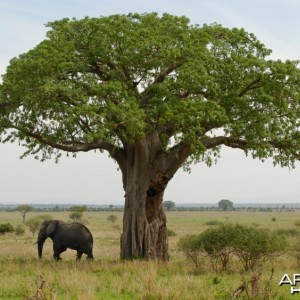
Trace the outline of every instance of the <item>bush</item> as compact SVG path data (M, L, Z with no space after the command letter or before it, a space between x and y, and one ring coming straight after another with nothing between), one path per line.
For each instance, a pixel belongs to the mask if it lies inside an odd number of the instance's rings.
M300 243L298 240L292 247L292 255L296 258L297 262L297 267L299 267L300 265Z
M207 226L214 225L221 225L222 223L222 222L215 220L212 220L205 222L204 225L209 225Z
M229 262L233 254L233 243L235 236L235 227L231 224L221 224L216 228L211 228L202 233L201 235L205 252L211 257L215 263L216 269L220 262L223 270L227 270Z
M278 255L284 251L285 247L285 241L283 236L275 234L270 231L266 229L259 229L240 225L236 225L236 229L237 235L234 242L234 251L237 256L240 260L244 267L246 271L250 268L252 269L260 263L264 262L269 258L273 256Z
M6 233L13 232L14 230L13 226L9 223L5 223L7 224L0 224L0 234L3 235Z
M15 234L16 236L20 236L24 235L25 231L22 225L17 225L16 229L15 230Z
M300 232L298 230L294 229L278 229L274 232L278 235L282 235L285 236L294 237L299 236Z
M167 236L169 237L173 237L177 236L177 235L175 231L171 229L167 229Z
M177 246L179 251L183 252L187 259L192 261L195 264L196 268L199 268L200 258L202 253L203 255L204 251L203 246L201 235L187 235L179 239Z
M201 254L206 254L211 258L216 270L220 268L220 266L223 271L228 270L229 263L234 256L238 258L242 265L245 271L255 268L258 264L262 263L272 257L282 254L286 247L284 236L275 234L268 230L241 225L234 225L226 223L220 225L216 228L211 228L198 235L190 235L182 237L179 241L178 245L178 249L184 253L186 257L194 262L197 268L199 267L199 259Z
M117 216L113 214L112 214L108 216L107 221L109 221L113 223L117 221Z

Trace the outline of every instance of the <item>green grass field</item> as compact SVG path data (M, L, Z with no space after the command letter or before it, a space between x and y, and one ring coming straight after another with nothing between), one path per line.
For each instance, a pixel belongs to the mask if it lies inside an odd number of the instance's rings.
M206 261L201 271L195 269L192 263L188 262L182 254L177 251L176 244L181 237L187 234L197 234L210 227L205 222L212 221L230 222L251 225L272 230L283 229L300 229L295 223L300 220L300 211L290 212L220 212L216 211L206 212L167 212L168 228L176 232L176 236L169 238L169 247L170 261L163 263L159 262L135 261L119 261L119 248L120 232L118 228L122 226L122 212L84 212L84 218L94 237L94 261L86 261L83 256L82 261L75 261L75 251L69 250L62 254L62 261L54 262L52 258L52 242L48 238L44 247L43 259L38 261L36 245L32 245L36 240L26 227L25 236L17 237L12 234L0 235L0 299L144 299L230 299L233 292L241 285L243 278L246 283L251 280L252 272L244 274L238 269L223 273L214 271ZM259 297L253 298L245 292L237 299L295 299L300 295L290 295L290 285L279 286L278 284L283 275L287 273L292 277L294 273L300 273L294 256L288 253L266 263L256 272L261 272L261 278L259 282ZM22 222L21 215L17 212L0 212L0 224L10 222L14 227ZM49 213L56 219L68 221L69 212ZM117 221L113 224L106 219L111 214L117 215ZM43 213L29 212L26 217L28 219ZM294 244L299 237L289 237L287 241Z

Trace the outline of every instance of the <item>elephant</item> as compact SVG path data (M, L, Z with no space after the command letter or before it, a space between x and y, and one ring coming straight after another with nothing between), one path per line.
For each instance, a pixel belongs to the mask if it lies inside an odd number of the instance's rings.
M66 223L60 220L52 220L48 221L44 221L41 225L38 236L38 241L34 244L38 244L38 254L39 258L42 258L43 245L45 241L48 237L53 240L53 248L54 254L53 256L55 260L61 260L60 254L65 251L69 248L77 251L76 259L80 260L83 253L87 255L87 259L94 259L92 251L93 251L93 237L91 233L88 228L80 223L76 222L72 223Z

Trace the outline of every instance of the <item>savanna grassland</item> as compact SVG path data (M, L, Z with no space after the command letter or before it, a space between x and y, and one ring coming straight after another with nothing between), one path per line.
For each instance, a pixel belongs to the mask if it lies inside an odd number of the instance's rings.
M44 245L43 260L37 260L36 238L27 228L24 236L16 236L12 234L0 235L0 299L120 299L231 299L233 294L244 281L248 288L236 299L294 299L300 295L290 295L290 285L279 286L279 282L284 274L288 273L292 277L294 273L300 273L293 250L287 250L285 254L269 260L256 270L245 273L234 262L228 272L215 271L212 267L208 258L203 260L203 264L199 270L177 250L177 243L182 236L189 234L198 234L210 227L206 223L210 221L216 221L237 223L275 230L281 229L299 231L300 211L291 212L284 211L262 212L246 212L241 211L225 212L216 211L190 212L182 212L176 211L167 213L168 227L175 232L176 236L169 237L169 248L170 260L166 263L141 261L120 261L119 256L120 230L122 223L122 212L84 212L83 217L94 237L94 261L86 261L83 256L82 261L75 261L75 251L68 250L62 254L62 261L56 262L52 259L52 242L48 239ZM22 223L22 218L19 212L0 212L0 224L10 222L14 227ZM259 293L255 298L251 297L251 279L260 273L261 275L259 282ZM50 212L53 218L69 221L69 212ZM300 235L287 236L287 244L292 245L300 241ZM110 222L106 219L112 214L118 216L115 223ZM28 219L43 213L35 212L29 212L26 217Z

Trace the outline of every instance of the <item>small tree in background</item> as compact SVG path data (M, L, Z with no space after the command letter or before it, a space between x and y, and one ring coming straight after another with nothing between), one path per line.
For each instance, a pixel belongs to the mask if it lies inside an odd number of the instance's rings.
M34 211L35 209L34 207L26 204L27 205L20 205L16 207L16 211L19 211L21 213L23 221L24 224L25 222L26 214L31 211Z
M234 210L233 204L234 203L229 200L225 199L222 199L224 200L220 200L218 203L218 206L221 210L226 211L230 210Z
M109 222L115 223L117 220L117 216L112 214L108 216L107 221L111 221Z
M36 217L32 218L31 218L25 222L25 224L29 229L29 230L32 234L33 237L35 234L38 230L42 221L40 221L42 220Z
M32 233L33 237L38 230L42 222L47 220L51 220L54 218L50 215L46 214L44 215L40 215L32 218L26 221L25 224L29 229L29 231Z
M80 222L82 219L83 213L79 211L76 211L72 212L69 216L70 218L76 222Z
M76 222L82 222L83 212L87 210L87 209L86 205L76 205L69 208L69 210L73 212L71 213L70 213L69 217Z
M175 204L173 201L164 201L163 204L164 207L167 211L174 210L176 205Z

